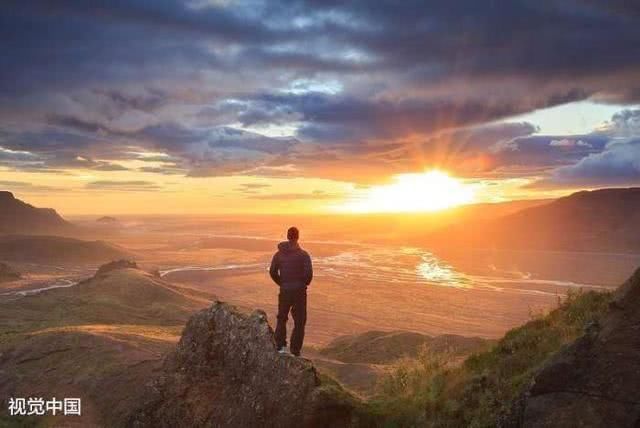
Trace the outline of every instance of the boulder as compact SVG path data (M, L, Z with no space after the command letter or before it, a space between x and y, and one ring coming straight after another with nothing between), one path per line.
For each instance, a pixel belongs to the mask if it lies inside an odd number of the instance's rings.
M337 427L351 426L354 422L357 402L335 383L322 381L311 362L305 359L279 354L276 349L272 330L263 311L247 312L221 302L215 302L210 308L200 311L189 320L175 351L166 358L162 375L149 384L148 400L131 416L130 425L137 427L320 427L328 426Z

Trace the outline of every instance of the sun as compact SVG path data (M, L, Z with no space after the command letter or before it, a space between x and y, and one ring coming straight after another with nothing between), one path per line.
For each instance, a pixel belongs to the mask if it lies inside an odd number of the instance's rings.
M400 174L393 177L395 181L391 184L374 186L365 190L362 194L358 195L352 200L345 203L339 209L346 212L361 213L418 212L432 212L474 202L474 190L472 186L452 177L440 170L431 170L423 173Z

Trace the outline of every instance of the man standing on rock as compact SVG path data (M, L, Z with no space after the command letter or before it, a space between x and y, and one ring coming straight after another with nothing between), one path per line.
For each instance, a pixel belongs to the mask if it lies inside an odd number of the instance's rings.
M292 355L299 356L304 339L307 310L307 287L311 283L313 275L312 263L309 254L298 245L299 233L297 227L290 227L287 232L287 240L278 244L278 250L273 256L269 272L272 279L280 288L278 299L278 305L277 324L275 332L275 338L278 351L283 354L287 353L286 328L290 310L294 321L294 327L291 335L290 346Z

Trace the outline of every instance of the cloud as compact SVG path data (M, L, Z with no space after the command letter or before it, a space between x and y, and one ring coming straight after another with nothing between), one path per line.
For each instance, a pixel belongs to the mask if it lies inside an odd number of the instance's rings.
M608 145L605 150L599 153L590 155L571 165L565 166L557 169L547 178L535 183L533 187L598 187L640 184L640 139L627 142L615 142Z
M27 193L44 193L61 190L62 189L54 186L50 186L35 184L28 182L18 181L4 180L0 180L0 187L12 192L16 192L17 191Z
M336 194L328 193L320 190L316 190L310 193L284 193L258 194L247 196L251 199L262 200L278 200L282 201L301 200L329 200L338 199L344 196Z
M139 180L121 181L101 180L88 183L85 186L86 189L94 190L115 191L139 192L156 191L161 190L162 186L154 182L144 181Z
M602 151L610 138L599 133L573 136L543 135L533 135L516 138L507 144L497 147L492 155L496 166L507 167L542 167L551 168L571 164L585 157Z
M640 109L625 109L613 115L610 121L606 122L599 131L606 134L623 138L631 138L640 135Z
M549 144L557 148L581 155L571 162L553 169L548 175L532 183L530 187L537 188L566 187L596 187L640 184L640 109L626 109L613 115L611 119L590 135L554 140Z
M272 187L272 184L262 183L242 183L237 187L233 190L245 194L259 194L261 189L267 189Z
M400 100L367 100L346 96L339 96L316 92L301 94L264 94L243 100L242 104L234 103L233 107L238 113L238 118L244 126L274 123L278 124L293 121L302 123L297 136L304 140L319 142L356 142L360 143L364 140L379 140L395 137L401 137L418 133L431 133L444 129L484 122L518 113L523 107L508 102L492 105L476 100L460 100L408 98Z
M241 188L248 189L260 189L272 187L272 185L271 184L263 183L244 183L240 185Z
M169 122L148 126L132 132L115 131L99 126L65 118L63 127L50 125L29 131L6 131L0 138L0 163L16 169L90 169L104 171L124 171L128 169L117 162L132 159L162 163L162 166L140 167L139 171L198 176L230 175L263 166L276 157L285 155L296 148L298 141L292 138L273 138L230 127L192 127L173 122ZM146 157L136 153L146 151L163 152L163 156Z
M154 147L166 150L170 153L188 154L195 155L201 158L215 157L216 153L229 149L259 152L267 154L280 153L287 150L295 141L288 139L272 138L230 127L221 127L205 128L189 127L176 123L166 123L145 128L131 135L132 138L148 140Z
M520 76L544 80L571 77L594 91L602 88L589 79L609 74L622 75L611 86L625 89L624 72L637 65L635 53L638 31L632 15L617 13L591 2L574 2L570 6L552 3L538 5L522 0L498 6L481 4L468 0L455 5L409 1L398 4L358 2L277 1L261 2L236 1L226 6L203 4L195 8L193 2L136 0L107 3L91 0L79 3L65 0L54 3L39 1L11 2L2 17L2 27L8 29L4 42L15 61L6 61L4 72L18 78L17 88L3 87L7 91L15 91L25 83L72 85L79 82L124 81L144 75L165 78L174 74L196 76L202 67L227 70L255 68L267 72L272 69L286 69L306 73L334 71L367 74L378 69L380 74L398 73L405 83L439 84L457 78L475 76L480 79ZM57 52L56 61L49 61L37 43L46 38L50 51ZM29 70L25 75L17 75L16 70Z
M0 161L5 161L10 162L8 161L19 162L27 162L32 161L37 158L37 156L27 151L13 150L2 147L0 147Z
M199 84L206 75L203 71L245 74L245 70L261 70L243 81L251 87L268 87L262 83L277 81L277 74L312 76L323 73L345 73L366 84L383 86L392 77L400 92L417 87L434 89L449 86L463 78L486 86L501 87L507 83L504 78L531 79L546 83L538 88L565 94L568 87L551 89L547 83L571 77L571 83L586 96L606 89L613 95L638 86L630 71L639 65L634 54L638 32L633 20L590 3L574 3L570 7L553 4L535 5L523 0L499 6L481 5L469 0L454 5L409 1L391 5L379 2L326 2L306 1L234 2L228 5L195 7L189 2L136 0L108 3L89 0L84 2L59 1L54 4L41 1L11 2L2 17L2 27L8 29L4 42L9 59L4 65L3 90L14 94L21 90L37 91L49 87L71 88L98 83L126 83L190 78ZM55 62L38 48L41 40L47 40L49 52L56 52ZM597 79L606 79L609 85L603 85ZM235 81L228 75L224 81Z
M167 165L168 166L152 167L141 167L136 170L142 172L155 174L168 175L184 175L185 171L180 168L175 166Z
M127 137L133 139L157 150L162 150L180 160L175 164L184 170L187 175L195 177L227 175L239 174L245 171L266 165L277 156L285 155L296 146L297 140L290 138L271 138L259 134L228 127L217 127L209 128L189 127L175 123L168 123L145 128Z
M125 167L114 162L94 159L94 157L120 158L113 146L103 145L104 140L100 135L93 133L70 131L48 126L43 126L35 129L25 130L5 129L0 131L0 164L13 169L32 171L40 170L44 172L68 169L89 169L101 171L127 171Z
M555 147L573 148L578 147L584 147L591 148L592 146L591 144L581 140L577 139L564 138L559 140L551 140L549 143L550 146Z
M502 151L510 151L514 149L515 141L519 138L530 136L539 130L535 125L525 122L516 122L514 123L499 123L466 127L442 132L424 140L420 146L421 160L461 174L480 173L493 170L502 163L498 159Z
M627 138L639 135L636 113L621 113L597 133L581 136L540 136L533 124L499 124L499 120L533 110L584 99L630 103L640 101L640 27L636 8L623 2L606 3L584 0L568 3L518 0L498 5L469 0L453 3L413 1L391 2L292 0L213 2L132 0L111 2L26 0L9 2L0 13L0 48L0 166L27 171L61 171L78 169L123 172L126 160L142 160L133 152L162 152L171 158L138 168L139 172L198 177L250 174L268 176L308 176L367 181L377 176L417 170L430 164L441 165L463 174L516 173L566 167L603 151L614 135Z

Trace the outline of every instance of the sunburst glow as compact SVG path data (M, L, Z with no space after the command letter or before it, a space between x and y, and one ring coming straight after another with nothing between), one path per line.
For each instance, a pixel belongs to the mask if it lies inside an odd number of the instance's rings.
M343 204L340 208L342 211L362 213L389 212L428 212L441 210L473 202L474 198L474 191L472 186L450 176L444 172L437 170L433 170L423 173L401 174L394 177L394 183L376 186L367 189L361 197Z

